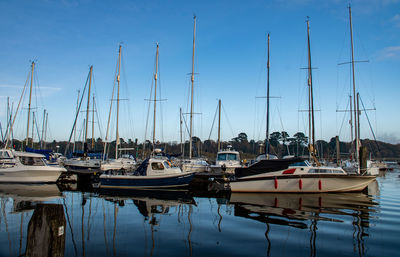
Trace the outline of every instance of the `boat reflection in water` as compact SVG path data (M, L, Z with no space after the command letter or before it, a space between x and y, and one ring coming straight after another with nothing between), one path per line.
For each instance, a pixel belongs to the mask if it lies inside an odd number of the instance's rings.
M0 197L2 201L2 209L4 213L5 209L4 205L8 200L12 199L13 203L13 208L12 212L19 213L17 212L30 211L35 209L36 204L42 202L62 197L62 193L61 192L56 184L18 184L0 183Z
M0 183L0 190L1 211L0 226L0 237L9 243L3 244L0 250L0 256L64 256L65 242L65 227L66 223L63 206L59 204L46 204L42 202L56 199L63 196L56 184L8 184Z
M352 235L352 250L358 252L360 256L365 254L365 249L364 245L365 237L368 237L369 221L371 217L376 211L377 204L368 194L361 193L332 193L310 194L294 194L282 193L278 194L270 193L231 193L230 203L234 205L234 215L258 221L266 224L267 256L273 255L273 248L283 247L280 242L274 240L280 237L278 231L282 232L282 226L287 226L289 231L294 234L288 234L288 237L294 237L289 239L290 243L302 241L305 237L309 242L309 249L302 249L309 252L310 256L316 256L316 252L327 248L323 247L318 248L317 244L325 245L324 242L333 241L331 234L338 230L344 231L349 229L347 224L352 224L352 233L343 233L343 236L347 236ZM329 246L331 256L337 246L334 243ZM292 251L295 247L291 247L288 251ZM347 240L342 237L341 240ZM343 250L346 247L342 245ZM297 254L304 255L305 253Z
M188 190L119 190L115 191L109 190L98 191L100 197L106 201L114 203L113 217L112 246L112 251L114 255L125 248L124 243L132 244L121 238L127 237L125 229L120 232L117 231L127 224L126 216L122 214L118 215L118 213L122 213L125 206L129 214L128 223L132 223L132 210L129 205L133 203L143 219L141 226L143 230L142 239L139 230L135 229L135 236L131 235L130 239L134 241L144 241L144 248L145 256L152 256L158 252L162 252L164 250L165 239L170 240L180 235L174 234L169 238L164 238L164 228L171 231L171 225L176 223L168 219L177 217L179 223L183 225L188 221L188 231L184 240L190 255L192 255L192 245L191 241L192 225L191 216L192 210L192 206L197 204L194 199L190 194ZM109 231L104 233L104 238L107 255L109 250L107 243L111 231L106 228L107 220L106 211L104 213L104 231ZM146 243L150 236L151 244ZM139 220L135 219L134 224Z

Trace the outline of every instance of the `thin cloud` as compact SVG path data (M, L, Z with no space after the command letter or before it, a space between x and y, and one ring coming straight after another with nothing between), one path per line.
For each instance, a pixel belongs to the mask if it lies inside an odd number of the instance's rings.
M379 61L386 60L400 60L400 46L389 46L391 47L387 47L378 52L377 56L377 60L381 60Z
M8 88L21 89L24 87L22 86L8 85L0 85L0 88Z
M400 14L396 14L396 15L392 17L390 21L395 25L393 26L400 28Z
M12 85L2 84L4 85L0 85L1 91L1 98L5 98L9 96L14 101L15 99L19 99L23 90L23 86L16 85ZM34 91L37 95L38 96L42 98L46 98L52 96L62 90L62 88L57 87L41 86L39 87L34 89ZM25 90L25 95L30 92L28 86Z
M62 88L54 87L44 86L40 86L39 88L40 90L44 89L42 90L47 90L60 91L61 89ZM5 88L22 89L23 87L24 86L13 85L0 85L0 88Z

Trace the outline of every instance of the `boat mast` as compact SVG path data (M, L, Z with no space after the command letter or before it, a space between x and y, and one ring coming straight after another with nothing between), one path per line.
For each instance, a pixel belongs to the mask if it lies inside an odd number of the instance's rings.
M45 131L43 141L43 149L47 148L46 147L47 130L48 118L48 112L46 112Z
M44 108L43 116L42 131L41 139L42 139L40 143L40 149L43 149L44 137L45 125L46 115L46 111Z
M312 77L311 53L310 40L309 23L309 19L307 17L307 31L308 53L308 75L309 97L309 137L310 135L309 142L309 151L310 159L315 159L313 160L317 162L318 165L318 162L316 158L315 139L314 118L313 94Z
M74 126L73 131L74 135L73 133L74 141L73 148L73 152L75 152L76 142L76 126ZM80 94L80 90L78 90L78 95L77 99L76 112L79 113L79 102Z
M184 155L184 150L182 136L182 127L183 123L182 118L182 108L180 108L180 141L181 155L183 159Z
M192 60L192 64L191 83L191 99L190 118L190 132L189 151L189 159L193 158L192 157L192 135L193 129L192 131L193 122L192 117L193 119L193 100L194 82L194 66L195 48L195 41L196 23L196 16L194 16L194 22L193 39L193 43Z
M353 96L354 116L354 122L355 148L355 159L358 164L359 158L359 151L358 153L359 145L359 134L358 123L359 125L358 116L358 112L356 94L355 75L354 54L353 37L352 22L351 7L349 4L349 19L350 27L351 47L351 56L352 72L353 92ZM359 172L359 164L358 167L358 174Z
M266 139L265 148L266 158L269 159L269 99L270 101L269 92L269 82L270 64L270 35L268 32L268 47L267 56L268 56L267 63L267 108L266 127Z
M89 82L88 95L87 108L86 112L85 129L84 146L84 152L87 153L87 142L88 124L89 114L90 100L91 86L92 76L93 66L90 66Z
M352 98L351 91L349 97L350 105L349 103L350 109L350 128L351 132L350 130L351 134L350 132L351 139L351 143L353 143L353 111L352 102Z
M153 152L155 149L155 141L156 123L156 103L157 91L158 67L159 49L159 45L157 42L156 53L156 62L154 78L155 85L154 92L154 107L153 124Z
M122 46L120 44L119 48L118 65L118 73L116 78L117 82L117 108L116 127L116 142L115 155L115 159L119 158L118 157L118 147L120 142L119 133L119 105L120 97L119 99L120 91L120 76L121 58L121 50Z
M33 112L32 115L32 137L31 146L33 149L34 138L34 134L35 120L35 112Z
M95 111L95 97L93 93L92 102L92 133L91 146L93 150L94 148L95 143L94 138L94 127Z
M221 147L219 146L221 145L220 141L220 137L221 121L221 99L219 99L218 108L219 112L218 127L218 138L217 151L220 151Z
M29 97L28 110L27 127L27 133L26 142L26 146L28 146L29 132L30 119L31 103L32 90L33 84L33 78L35 63L36 62L32 61L31 68L31 75L30 92Z

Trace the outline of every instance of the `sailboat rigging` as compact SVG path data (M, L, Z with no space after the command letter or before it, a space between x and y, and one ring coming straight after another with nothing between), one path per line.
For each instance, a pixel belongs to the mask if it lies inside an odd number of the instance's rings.
M103 163L101 166L101 170L129 170L127 171L133 170L136 165L136 162L133 157L127 156L119 157L119 150L122 150L122 148L119 148L120 141L119 130L119 119L120 95L120 81L121 59L121 51L122 47L120 44L118 54L117 71L112 92L112 97L110 105L110 110L108 120L107 130L103 156ZM108 133L109 131L110 123L112 108L112 104L115 99L117 104L116 109L116 136L115 155L115 159L109 159L105 161L104 157L105 158L107 150ZM114 95L115 85L115 81L117 84L117 98L113 99ZM123 149L126 150L126 148Z
M314 136L313 96L312 85L311 60L310 46L309 19L307 19L308 63L308 78L307 78L309 89L309 132L311 137L309 145L310 158L314 159L315 167L308 162L300 158L293 158L269 160L262 160L246 168L239 168L235 169L235 178L230 182L231 192L274 192L297 193L345 192L362 191L371 182L375 180L375 176L362 176L358 174L347 174L341 167L335 167L321 166L316 156Z

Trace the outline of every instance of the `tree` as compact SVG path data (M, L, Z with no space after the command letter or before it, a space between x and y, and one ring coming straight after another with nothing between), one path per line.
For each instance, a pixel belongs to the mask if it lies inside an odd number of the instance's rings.
M270 138L269 141L271 145L276 147L278 145L281 138L281 133L279 132L274 132L270 134Z
M246 133L242 132L238 134L238 141L242 143L244 142L248 142L248 138Z
M300 145L304 147L307 146L308 141L308 137L306 137L304 133L300 132L298 132L293 136L295 140L294 143L295 141L295 143Z

